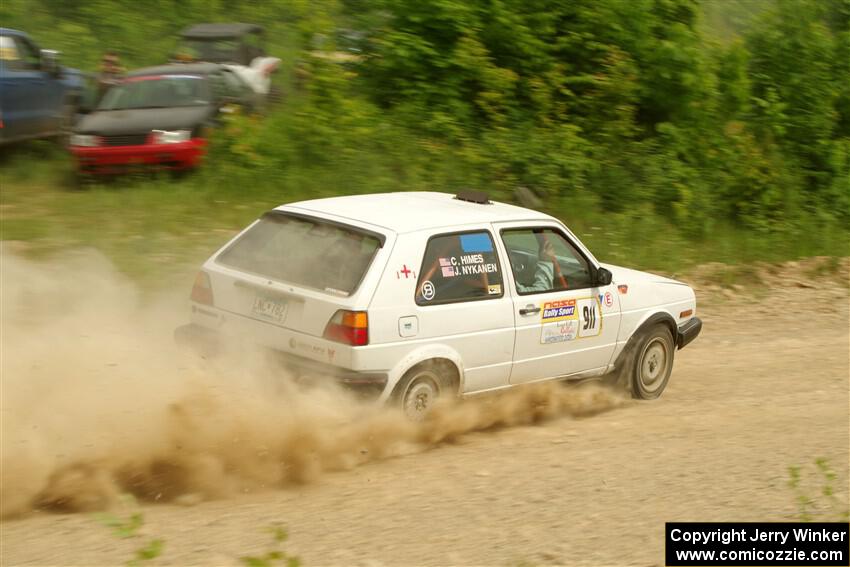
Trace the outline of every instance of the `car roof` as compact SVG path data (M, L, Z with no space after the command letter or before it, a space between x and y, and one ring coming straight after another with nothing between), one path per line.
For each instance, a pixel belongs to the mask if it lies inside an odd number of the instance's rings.
M263 31L262 27L256 24L238 23L203 23L188 27L181 31L180 35L185 38L202 38L229 37L243 35L249 33L258 33Z
M449 193L431 192L399 192L393 193L344 196L303 201L280 206L276 209L297 212L325 214L358 221L400 233L412 232L429 229L505 221L530 220L555 220L550 216L540 212L508 204L493 202L482 204L459 200Z
M155 75L184 74L190 74L207 75L221 68L221 65L217 63L191 63L179 64L173 64L142 68L132 71L127 74L128 77Z

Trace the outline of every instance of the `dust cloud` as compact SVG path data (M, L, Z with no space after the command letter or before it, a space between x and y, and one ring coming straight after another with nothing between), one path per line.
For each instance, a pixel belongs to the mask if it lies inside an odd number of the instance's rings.
M246 349L208 360L178 348L172 341L173 328L187 321L186 289L156 299L145 297L98 253L82 251L36 262L0 248L0 514L6 519L36 509L87 511L108 508L126 491L148 501L192 502L315 480L324 471L346 470L370 461L422 451L474 431L531 423L561 416L585 416L622 404L622 398L598 386L566 388L556 384L544 384L440 406L423 423L410 423L397 411L375 408L328 384L299 387L260 354Z

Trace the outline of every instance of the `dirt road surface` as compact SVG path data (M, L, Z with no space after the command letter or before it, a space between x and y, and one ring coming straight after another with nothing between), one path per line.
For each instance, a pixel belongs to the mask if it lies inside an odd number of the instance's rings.
M316 482L195 503L141 504L145 522L138 538L118 539L88 514L39 511L2 522L2 565L121 565L151 537L165 540L164 553L150 564L189 565L234 565L244 555L257 555L271 547L265 527L280 522L289 528L288 553L298 555L305 565L663 565L665 521L780 521L794 519L800 511L795 492L788 486L789 466L800 466L804 491L815 499L814 519L834 519L847 507L849 446L848 289L843 277L818 280L814 288L803 276L763 282L733 294L704 294L699 314L704 320L703 334L692 345L678 352L670 385L660 401L632 402L588 418L561 417L541 424L466 434L455 443L438 445L426 451L369 463L348 471L325 474ZM837 505L817 497L824 482L813 462L824 457L836 474Z

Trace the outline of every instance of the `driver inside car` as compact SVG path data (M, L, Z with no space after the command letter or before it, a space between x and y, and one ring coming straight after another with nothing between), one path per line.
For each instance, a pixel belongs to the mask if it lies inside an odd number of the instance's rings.
M530 284L524 284L517 280L516 282L517 290L522 293L552 291L554 287L555 268L557 260L554 251L554 247L549 239L543 240L533 280Z

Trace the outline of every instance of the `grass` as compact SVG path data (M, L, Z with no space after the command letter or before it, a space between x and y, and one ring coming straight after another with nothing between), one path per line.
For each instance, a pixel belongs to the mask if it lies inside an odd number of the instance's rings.
M108 513L97 514L96 519L105 526L111 529L114 536L123 539L138 539L142 537L140 532L145 523L143 514L139 511L135 511L125 516ZM141 567L144 563L154 560L162 554L165 544L164 540L156 538L149 540L134 551L132 558L124 564L128 567ZM138 508L135 499L130 495L123 495L122 500L125 507Z
M280 173L279 179L233 181L210 168L182 179L125 177L77 188L67 181L72 177L72 164L63 149L48 140L17 146L0 154L0 239L20 242L16 247L31 257L42 257L71 248L90 247L100 251L122 271L148 290L189 282L196 268L215 250L263 211L285 202L345 192L352 185L344 173L326 169L312 177L308 168ZM688 238L681 229L645 207L618 213L603 212L592 195L577 194L548 203L547 212L564 220L601 261L668 274L679 274L700 263L721 262L735 267L718 272L721 286L750 281L753 262L775 262L813 255L848 256L849 229L806 221L781 233L761 233L719 224L706 238ZM837 260L817 268L825 275L838 268ZM357 193L367 189L362 179L356 186Z
M823 521L835 521L846 522L850 521L850 507L847 502L841 502L836 494L836 482L838 478L827 458L820 457L814 460L814 467L803 468L799 466L788 466L789 475L788 486L793 493L797 507L797 520L804 522L810 522L816 519Z
M101 513L94 516L96 520L112 531L113 536L120 539L138 540L143 538L141 531L145 524L144 514L138 509L138 504L133 496L129 494L123 494L120 499L124 509L132 509L128 514ZM264 553L257 555L246 555L239 558L242 564L248 567L301 567L300 558L286 552L283 548L284 543L288 540L288 530L281 524L274 524L265 529L273 539ZM165 546L165 540L158 538L147 541L133 552L133 557L124 563L128 567L139 567L161 556Z

